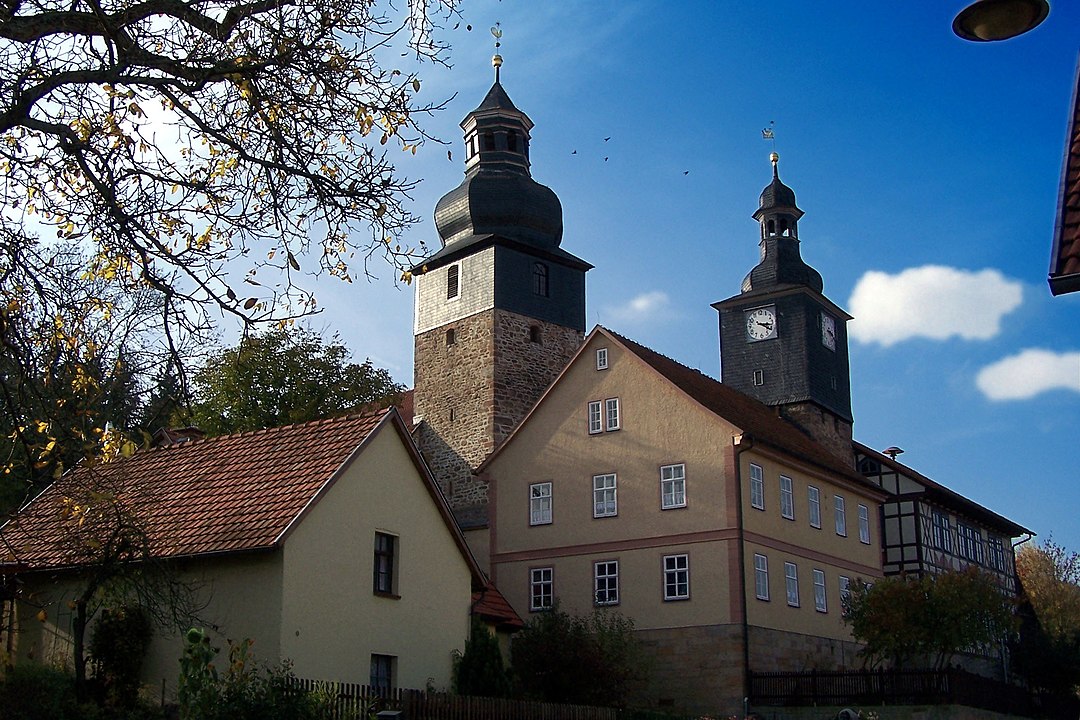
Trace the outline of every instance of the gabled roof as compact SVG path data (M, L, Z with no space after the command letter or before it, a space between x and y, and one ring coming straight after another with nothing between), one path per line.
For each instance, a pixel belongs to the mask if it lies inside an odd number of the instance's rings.
M1010 539L1024 534L1035 535L1032 531L1002 516L929 478L908 466L861 443L853 442L855 451L871 457L882 465L924 486L926 497L938 501L943 506L959 512L990 527L1009 534Z
M563 373L575 364L591 340L598 334L602 334L650 367L665 379L707 410L722 418L741 430L757 444L763 444L833 473L883 496L883 491L789 422L778 416L773 408L720 382L601 326L596 326L583 343ZM543 395L533 409L499 448L483 462L476 472L480 473L511 441L518 431L545 401ZM557 378L545 395L558 383Z
M1074 87L1067 132L1057 218L1053 241L1049 282L1052 294L1056 295L1080 291L1080 59L1078 59L1076 81Z
M139 451L129 458L103 465L77 468L46 489L0 529L0 570L29 570L75 567L85 561L60 521L65 497L88 497L88 489L102 489L117 496L117 505L129 511L145 530L154 557L171 558L277 549L310 507L316 504L372 438L383 431L397 432L472 572L475 588L485 581L442 496L396 408L374 412L185 442Z

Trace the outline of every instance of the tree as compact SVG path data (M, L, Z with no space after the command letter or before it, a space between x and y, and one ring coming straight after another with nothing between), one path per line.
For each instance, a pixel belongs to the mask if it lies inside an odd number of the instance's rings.
M1023 592L1022 621L1019 638L1013 650L1016 668L1032 686L1059 693L1073 692L1080 684L1080 555L1067 550L1049 538L1039 546L1024 544L1017 553L1016 565Z
M626 706L634 689L647 677L647 665L640 643L634 635L634 625L631 619L613 610L598 609L588 616L576 616L563 611L557 604L549 610L534 616L513 638L511 650L513 672L522 692L528 697L543 701L602 706Z
M489 697L507 697L510 693L510 685L509 676L504 665L499 643L482 620L474 616L472 620L470 636L466 643L464 653L454 659L454 691L461 695L467 695Z
M960 571L949 571L936 574L891 576L871 584L858 582L845 603L844 618L856 640L864 644L863 654L872 668L888 660L896 667L909 667L926 662L935 669L944 668L955 654L980 646L999 643L1012 635L1014 623L1011 604L993 578L975 568Z
M271 427L323 418L353 411L372 403L388 405L398 400L403 387L393 381L386 369L375 369L370 360L360 364L349 362L349 351L335 334L328 342L309 328L296 327L275 330L246 338L237 346L211 359L193 378L195 398L190 422L211 435Z

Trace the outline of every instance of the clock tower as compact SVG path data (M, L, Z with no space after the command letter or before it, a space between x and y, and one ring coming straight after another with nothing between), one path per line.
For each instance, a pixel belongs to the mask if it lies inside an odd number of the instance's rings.
M721 372L723 382L775 408L783 416L845 460L852 461L852 421L846 323L852 317L823 295L823 282L820 274L801 259L798 223L804 212L797 207L794 191L779 180L777 153L772 155L773 181L762 191L754 218L760 223L760 260L743 281L740 294L712 305L719 312Z
M441 198L435 209L435 224L443 247L415 268L414 365L414 414L417 442L463 527L478 527L486 521L488 485L472 471L508 436L576 352L583 338L585 319L585 273L593 266L560 248L563 227L561 203L553 191L532 179L529 152L533 122L513 104L499 80L500 55L495 55L496 80L483 100L461 123L465 141L465 176L460 185Z

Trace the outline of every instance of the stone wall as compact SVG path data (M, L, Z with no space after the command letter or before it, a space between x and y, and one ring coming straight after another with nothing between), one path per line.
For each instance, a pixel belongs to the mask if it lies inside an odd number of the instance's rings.
M650 682L635 701L646 707L680 713L706 713L716 716L742 716L744 685L742 627L737 624L639 630L635 633L643 643L650 662Z
M754 626L749 626L750 668L756 672L799 672L813 670L849 670L862 668L858 652L861 646L855 642L814 636Z
M853 469L854 469L854 458L852 442L852 424L813 403L806 402L783 405L781 411L784 417L801 428L815 440Z

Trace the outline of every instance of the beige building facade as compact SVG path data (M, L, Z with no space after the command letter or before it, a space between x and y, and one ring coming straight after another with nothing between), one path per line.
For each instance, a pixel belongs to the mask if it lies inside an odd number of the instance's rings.
M852 667L855 649L840 617L843 582L881 577L878 518L882 493L756 401L605 329L597 328L509 440L478 470L492 494L487 556L493 580L521 616L543 611L554 602L577 614L610 607L630 617L653 658L653 684L640 699L653 706L705 711L740 710L748 671ZM843 499L844 532L837 531L836 497ZM809 490L815 488L819 505L812 521Z

